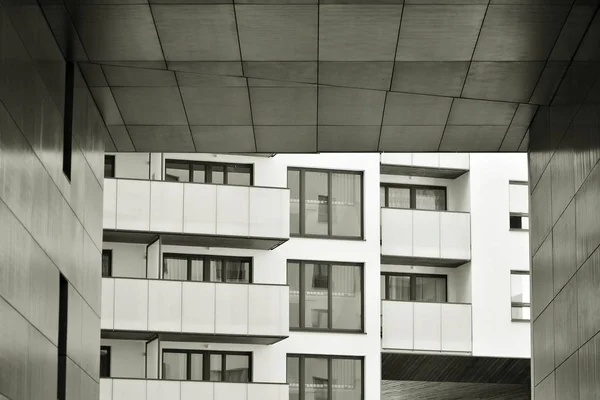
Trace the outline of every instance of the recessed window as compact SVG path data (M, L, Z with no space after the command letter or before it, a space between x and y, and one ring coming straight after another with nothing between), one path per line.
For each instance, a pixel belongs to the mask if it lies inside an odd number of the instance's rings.
M162 379L181 380L226 382L251 382L251 353L223 352L184 350L170 350L163 350L162 375Z
M362 174L358 172L342 172L323 170L313 170L290 168L288 172L288 187L290 191L290 231L292 235L300 236L352 238L362 238Z
M236 164L214 163L197 161L175 160L166 159L165 164L165 181L171 181L221 184L251 186L253 183L253 164Z
M381 300L411 301L441 303L447 302L447 275L427 275L411 274L385 273L380 276L381 292Z
M112 250L102 250L102 277L111 277L112 275Z
M113 155L106 155L104 161L104 178L114 178L115 176L115 156Z
M288 284L290 288L290 328L304 330L337 330L361 332L363 328L363 267L359 264L332 263L305 261L288 261Z
M101 346L100 355L100 377L103 378L109 378L110 376L111 349L111 347L109 346Z
M356 357L301 355L287 355L287 383L289 384L290 400L360 400L364 399L363 388L363 358Z
M169 254L163 255L163 279L167 280L188 281L224 282L228 283L252 283L252 258L206 255L174 254Z
M385 184L380 187L380 206L387 208L415 209L424 210L432 210L443 211L447 209L446 192L446 187L386 184Z
M511 319L514 321L529 321L531 316L530 305L531 300L530 283L530 275L529 271L513 271L511 273Z
M526 214L514 213L510 213L510 221L509 219L510 225L510 229L513 230L529 230L529 216Z

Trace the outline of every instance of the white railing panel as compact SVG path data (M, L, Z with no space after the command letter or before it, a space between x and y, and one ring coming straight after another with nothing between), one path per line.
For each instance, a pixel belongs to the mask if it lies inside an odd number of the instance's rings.
M134 380L116 379L112 381L113 389L113 393L112 400L146 400L147 386L147 380Z
M441 304L437 303L414 303L414 348L418 350L441 351Z
M148 281L140 279L115 279L115 293L114 330L147 330L148 304Z
M414 347L414 312L413 303L409 302L382 301L382 312L383 318L382 323L383 327L382 338L382 347L392 349L403 349L412 350Z
M115 279L111 278L103 278L102 281L101 314L101 329L114 329L114 311L115 289Z
M150 217L150 230L164 232L183 232L183 184L175 182L169 182L151 181L151 188Z
M248 291L249 295L248 302L249 306L248 325L248 334L253 335L262 335L285 334L284 325L289 322L283 319L281 303L281 287L277 286L258 286L248 285Z
M181 384L181 400L214 400L215 383L211 382L198 382L183 381Z
M176 381L147 380L147 400L179 400L181 397L181 382Z
M181 330L182 322L182 282L171 281L149 280L148 329L154 331L161 331L176 332Z
M441 322L442 344L442 351L463 352L470 352L472 348L471 310L471 306L466 304L441 304Z
M215 333L215 292L216 284L205 282L183 282L182 309L182 332L198 332Z
M407 210L383 208L381 211L382 235L382 254L389 255L412 257L413 253L413 211Z
M471 241L470 232L470 214L466 213L459 213L445 212L440 214L441 222L440 242L441 248L441 258L454 259L462 259L466 260L471 258L470 245Z
M184 206L183 229L185 233L200 234L216 234L217 214L217 197L216 195L217 185L183 184L184 190Z
M116 229L116 218L117 196L117 181L114 179L104 179L103 200L103 229Z
M413 210L413 256L417 257L438 258L440 257L440 212L430 211L425 211Z
M217 284L215 300L216 305L215 318L215 333L241 334L245 335L248 334L248 328L249 286L238 284Z
M117 180L117 188L116 229L147 231L149 230L150 209L150 181L122 180Z
M249 191L249 235L255 237L285 237L289 235L289 191L285 190L275 190L267 188L251 187Z
M222 185L217 187L217 235L242 236L249 236L249 196L250 188L242 186L232 186Z

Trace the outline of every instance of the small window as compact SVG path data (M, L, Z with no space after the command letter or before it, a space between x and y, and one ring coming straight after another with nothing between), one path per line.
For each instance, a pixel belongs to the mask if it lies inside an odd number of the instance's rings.
M113 155L106 155L104 161L104 178L114 178L115 176L115 156Z
M529 230L529 216L525 214L510 213L510 229L513 230Z
M238 283L252 283L252 258L199 255L183 254L174 254L166 253L163 257L163 273L162 278L166 280L187 281L200 281L215 282Z
M531 316L530 307L531 295L530 288L530 273L527 271L511 271L511 317L512 321L529 321Z
M111 277L112 275L112 250L103 250L102 253L102 277Z
M203 381L222 382L235 382L246 383L251 382L251 353L224 352L218 351L172 350L163 350L163 364L162 375L163 379Z
M110 376L111 351L111 350L110 346L101 346L100 355L100 377L103 378L109 378Z
M389 273L383 273L381 276L381 296L382 300L410 301L440 303L447 302L447 275L423 275L411 274Z
M447 210L446 187L385 184L380 187L380 203L381 207L390 208L411 209L428 210L443 211Z
M165 160L165 180L170 181L221 184L251 186L253 183L253 165L249 164L238 164L216 163L198 161L176 160Z

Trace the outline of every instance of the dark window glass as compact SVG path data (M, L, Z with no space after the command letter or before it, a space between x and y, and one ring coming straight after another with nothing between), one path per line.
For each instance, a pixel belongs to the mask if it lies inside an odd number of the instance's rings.
M252 178L252 167L245 165L231 165L227 167L228 184L235 185L239 185L250 186Z
M383 207L409 209L432 210L442 211L446 209L446 187L440 187L415 186L407 185L398 185L386 184L381 187L382 191L380 195L382 198L380 202Z
M331 194L332 210L332 235L337 236L360 237L362 228L362 180L360 175L355 174L333 173L331 176L332 196Z
M417 276L415 279L415 300L423 302L446 302L446 277L435 277L431 276L429 277Z
M319 235L328 235L329 224L328 179L329 174L322 172L313 172L307 171L305 174L304 184L303 188L305 196L304 212L305 218L305 233Z
M250 283L250 262L246 260L226 259L211 259L210 264L211 275L210 276L210 281L215 282L244 283Z
M530 275L528 271L511 271L511 315L513 320L522 320L526 321L530 320L530 306L531 298L530 279Z
M211 183L218 184L224 184L225 182L225 167L221 165L214 165L210 167L211 175Z
M528 230L529 228L529 216L524 214L512 214L511 212L510 217L510 229L521 230Z
M165 256L163 262L163 279L168 280L188 280L188 258L183 256L180 257L176 256Z
M206 167L205 165L201 165L195 164L197 165L193 165L193 172L192 181L196 183L205 183L207 182L206 177Z
M288 170L288 187L290 190L290 234L300 234L300 171L296 170Z
M287 383L289 384L289 388L290 400L300 400L300 361L299 357L289 356L287 358Z
M290 288L290 328L327 330L331 329L338 330L361 331L363 327L363 317L362 266L354 264L343 264L321 263L298 261L288 261L288 284Z
M304 371L305 380L304 385L304 393L310 395L307 397L317 400L328 400L329 384L329 377L328 358L315 358L305 357L304 362L305 366Z
M253 177L253 166L249 164L235 164L215 163L199 161L166 160L165 165L165 180L170 181L219 184L240 185L248 186L252 185Z
M218 354L210 354L210 381L222 381L223 379L222 373L223 369L222 355Z
M411 278L408 276L398 276L390 275L389 278L387 290L388 298L390 300L398 300L409 301L411 298Z
M424 275L383 273L382 276L382 299L401 301L408 301L431 302L440 303L447 302L447 277L444 275Z
M111 277L112 275L112 250L103 250L102 253L102 277Z
M163 352L163 364L162 373L163 379L182 380L187 380L187 353Z
M111 348L108 346L101 346L100 355L100 377L103 378L109 378L110 376L110 368Z
M252 283L252 262L250 258L223 257L221 256L207 256L180 254L165 254L163 260L163 279L168 280L178 280L222 282L241 283Z
M187 163L175 162L166 160L165 166L165 180L167 181L190 182L190 165Z
M331 369L330 374L333 382L332 391L332 400L362 400L362 364L361 360L355 359L337 359L333 358L331 362Z
M223 381L230 382L250 382L251 372L250 353L233 353L217 351L175 350L165 350L163 353L163 379L205 381L210 381L219 382Z
M104 166L104 178L114 178L115 176L115 156L107 155L106 157L105 155Z
M191 369L190 374L190 380L199 381L203 380L204 372L204 354L192 353L190 356Z
M233 355L229 354L231 355L226 355L225 374L223 381L230 382L249 382L249 357L244 355Z

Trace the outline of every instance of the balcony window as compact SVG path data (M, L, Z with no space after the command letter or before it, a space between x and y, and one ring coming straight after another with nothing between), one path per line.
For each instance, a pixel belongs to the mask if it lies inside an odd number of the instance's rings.
M102 277L111 277L112 275L112 250L102 250Z
M199 255L179 254L169 254L163 255L163 279L167 280L188 281L222 282L229 283L252 283L252 258Z
M530 321L530 304L531 300L530 291L530 273L527 271L511 271L511 319L514 321Z
M115 176L115 156L113 155L106 155L104 161L104 178L114 178Z
M381 275L381 300L411 301L441 303L447 302L447 275L423 275L411 274L385 273Z
M363 328L363 276L362 265L356 264L310 262L306 261L288 261L288 284L290 288L290 328L300 330L324 330L361 332Z
M165 162L165 181L191 182L251 186L253 183L253 165L249 164L231 164L167 159Z
M362 238L362 174L358 172L341 172L325 170L314 170L292 168L288 170L288 187L290 191L290 231L292 235L314 237Z
M363 386L363 359L358 357L325 356L315 355L287 355L287 383L289 384L290 400L360 400L364 399Z
M251 353L224 352L218 351L170 350L163 350L163 360L162 379L185 380L202 381L225 382L241 382L246 383L251 381Z
M443 211L447 210L446 191L446 187L385 184L380 187L380 207L391 208L427 210Z
M101 346L100 355L100 378L109 378L110 376L111 353L111 349L110 346Z

